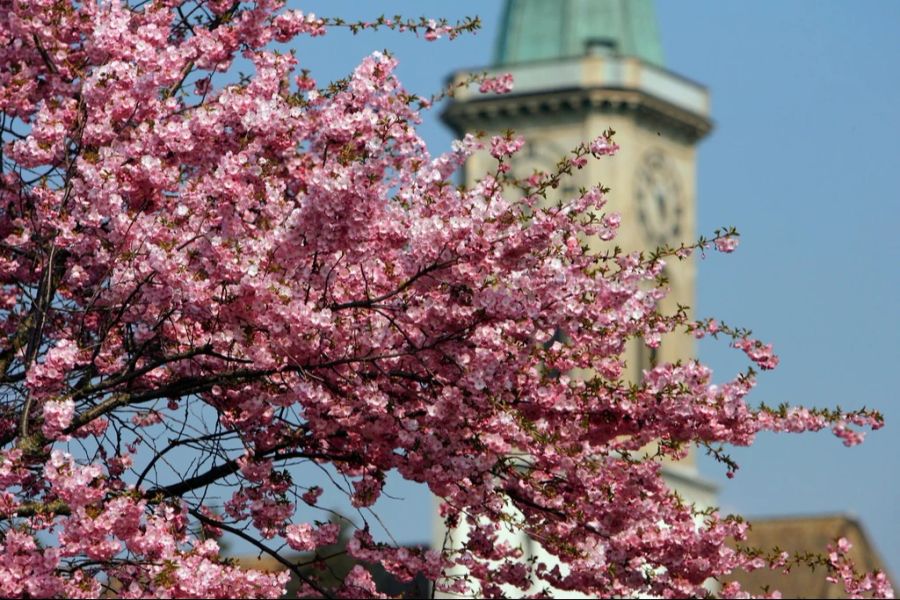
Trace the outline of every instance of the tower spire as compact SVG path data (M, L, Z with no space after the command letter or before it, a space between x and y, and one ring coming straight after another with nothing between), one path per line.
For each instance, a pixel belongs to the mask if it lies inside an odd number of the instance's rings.
M500 66L537 61L577 57L593 50L638 58L659 67L663 67L663 56L657 28L653 0L506 0L500 31L496 46L494 64Z

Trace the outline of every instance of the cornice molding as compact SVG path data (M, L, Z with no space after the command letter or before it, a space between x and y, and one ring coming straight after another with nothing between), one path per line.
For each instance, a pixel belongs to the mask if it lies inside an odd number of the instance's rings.
M524 119L538 119L561 115L583 117L591 113L630 113L649 126L665 130L693 143L706 136L713 129L713 122L708 117L691 112L640 90L611 87L579 88L503 96L479 96L451 102L441 114L442 119L459 137L467 131L483 129L504 129L507 124L520 123Z

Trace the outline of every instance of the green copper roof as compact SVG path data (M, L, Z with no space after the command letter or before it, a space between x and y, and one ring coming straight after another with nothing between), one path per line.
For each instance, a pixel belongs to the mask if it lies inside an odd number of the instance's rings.
M495 66L542 60L550 60L584 55L592 45L596 51L608 51L625 56L633 56L655 65L663 67L663 56L656 23L653 0L506 0L495 56Z

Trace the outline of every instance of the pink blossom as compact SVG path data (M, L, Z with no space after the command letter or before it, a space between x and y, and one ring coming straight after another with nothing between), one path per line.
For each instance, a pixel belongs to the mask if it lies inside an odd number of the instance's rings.
M512 138L508 137L494 136L491 140L491 147L490 151L491 155L498 159L508 157L516 153L523 147L525 142L523 137L519 136Z
M321 487L317 486L310 487L310 489L303 493L301 497L307 504L314 505L318 502L319 497L321 496L324 491Z
M339 524L334 523L330 523L315 527L307 523L302 524L293 524L288 526L285 531L285 538L289 545L296 550L303 551L310 551L315 549L320 546L334 544L337 540L340 529Z
M162 416L158 411L147 411L136 414L131 417L131 421L136 425L143 427L154 425L163 421Z
M76 463L71 455L53 449L50 459L44 467L44 475L54 493L73 507L84 506L96 503L104 497L105 490L101 480L102 472L98 465L81 465Z
M621 215L618 213L606 213L601 220L601 229L598 235L603 241L610 241L615 237L621 222Z
M385 598L386 595L378 593L370 573L363 567L359 565L355 565L347 575L339 592L339 597L346 598Z
M43 411L43 421L42 430L45 436L52 438L57 436L71 424L75 408L74 402L70 399L59 401L49 401L44 404Z
M828 565L830 574L827 578L829 582L842 584L847 597L854 598L870 597L875 598L894 598L894 590L884 573L879 571L860 574L856 571L853 561L847 555L853 545L845 538L840 538L836 543L828 546Z
M735 340L732 345L736 348L743 350L751 360L763 369L773 369L778 365L779 361L778 357L773 352L772 344L763 344L762 342L748 338L743 339Z
M512 73L506 73L497 76L484 78L481 83L479 89L480 93L487 93L506 94L512 91L514 83Z
M718 251L725 253L730 253L734 251L737 247L739 241L737 237L733 236L729 236L725 237L720 237L715 240L715 246Z
M596 157L614 155L619 150L619 146L612 141L612 134L606 133L592 140L589 146L591 153Z

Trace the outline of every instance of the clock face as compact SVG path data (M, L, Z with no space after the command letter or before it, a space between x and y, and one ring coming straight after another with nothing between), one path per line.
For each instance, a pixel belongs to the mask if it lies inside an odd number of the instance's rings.
M635 197L638 219L647 241L655 247L678 244L683 233L683 216L684 210L678 180L673 167L662 152L652 151L645 156L637 172L635 188Z

